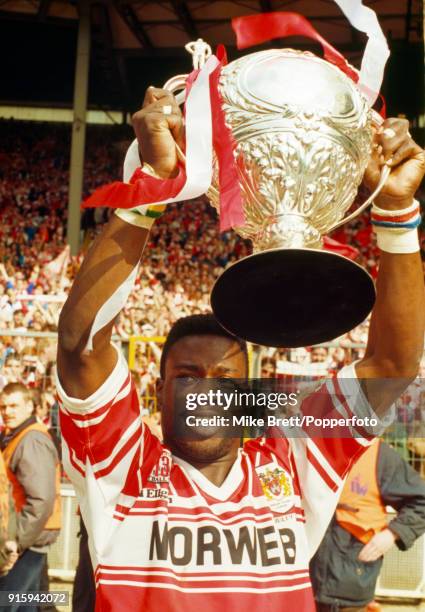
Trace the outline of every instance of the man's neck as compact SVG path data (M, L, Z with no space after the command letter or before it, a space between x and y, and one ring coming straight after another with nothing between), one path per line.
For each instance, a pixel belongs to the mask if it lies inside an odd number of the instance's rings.
M191 461L191 465L197 469L210 481L216 486L219 487L223 484L233 465L237 457L234 457L230 460L224 461L220 460L216 462L208 464L196 464Z
M234 464L237 458L238 447L233 447L223 456L209 462L197 460L192 457L189 457L178 449L172 449L172 454L179 458L181 458L199 471L213 484L218 487L222 485Z

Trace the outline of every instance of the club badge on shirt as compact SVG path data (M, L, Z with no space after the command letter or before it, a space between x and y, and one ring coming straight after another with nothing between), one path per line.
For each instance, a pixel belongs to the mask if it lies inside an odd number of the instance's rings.
M268 501L272 510L279 512L286 512L293 506L295 501L294 490L291 475L284 469L274 462L257 467L256 471L261 483L264 495Z

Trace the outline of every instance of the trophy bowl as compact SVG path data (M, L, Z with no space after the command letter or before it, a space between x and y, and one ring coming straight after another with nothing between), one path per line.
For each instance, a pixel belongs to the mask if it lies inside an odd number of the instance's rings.
M236 144L234 151L243 201L245 224L234 229L240 237L253 241L253 254L230 265L217 280L211 293L211 304L215 317L225 329L246 340L268 346L298 347L324 342L339 336L362 322L370 312L375 300L375 290L372 278L361 266L344 257L322 249L323 236L341 223L355 198L370 156L372 137L372 112L366 99L353 82L335 66L308 52L282 48L250 54L228 64L222 70L219 86L226 120ZM207 194L213 206L219 210L216 169L213 187Z

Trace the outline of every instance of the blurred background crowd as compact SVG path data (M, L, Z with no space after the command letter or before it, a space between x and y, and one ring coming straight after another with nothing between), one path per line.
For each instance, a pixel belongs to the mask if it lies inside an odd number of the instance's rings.
M0 127L0 329L12 335L0 335L1 387L16 379L41 390L42 406L39 411L46 414L54 399L51 375L55 357L55 334L60 309L83 255L71 258L65 244L66 211L69 159L69 127L64 125L2 120ZM132 336L156 338L165 336L172 323L180 316L209 311L209 294L215 280L226 266L250 253L250 245L231 231L220 234L215 210L203 199L169 207L153 228L145 257L145 265L126 307L116 325L115 333L118 340L125 342ZM369 326L366 322L339 339L335 346L290 350L265 349L262 353L262 376L307 374L320 375L337 371L347 363L362 356ZM128 126L90 127L88 131L84 192L86 196L98 186L120 178L122 157L132 133ZM358 250L357 261L374 276L377 268L377 251L366 212L358 219L336 231L333 236L343 250L348 244ZM137 345L135 370L142 394L146 394L157 374L158 344ZM110 213L104 209L84 211L82 225L84 252ZM14 334L27 331L44 337L25 338Z
M57 327L60 310L87 249L111 213L106 209L84 210L82 220L82 250L78 256L72 257L66 244L66 224L69 175L69 125L0 121L0 391L12 383L22 383L31 391L35 414L27 423L38 422L46 425L59 451L60 438L54 377ZM153 227L145 253L144 264L126 306L115 324L114 338L127 356L141 401L143 418L160 438L160 416L156 409L155 382L158 377L161 346L173 322L182 316L210 311L209 296L214 282L228 265L251 253L251 245L231 231L220 234L216 212L204 198L169 207ZM326 345L294 349L280 349L252 346L250 350L251 363L255 363L254 374L263 378L282 378L290 385L297 379L312 380L335 374L344 366L362 357L365 351L369 324L367 320L350 332ZM132 134L128 126L97 127L89 126L87 138L84 195L88 196L96 187L120 178L122 158ZM425 478L425 471L425 392L422 382L418 379L397 402L398 428L389 440L403 458ZM332 249L355 260L376 277L379 256L367 213L333 233ZM43 567L44 584L47 590L47 563ZM425 363L419 375L425 378ZM425 260L425 238L422 252ZM55 550L61 550L61 539ZM59 538L70 537L63 532ZM68 479L62 472L63 483Z

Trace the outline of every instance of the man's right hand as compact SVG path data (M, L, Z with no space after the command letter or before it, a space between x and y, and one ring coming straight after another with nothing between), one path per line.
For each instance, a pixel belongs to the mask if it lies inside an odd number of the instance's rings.
M0 574L4 575L10 571L13 567L19 557L17 543L14 541L7 541L4 546L4 552L3 556L5 560L4 564L0 568Z
M133 125L138 142L140 152L143 162L149 164L159 176L166 178L175 177L178 172L178 159L176 147L176 142L182 149L184 145L184 128L182 114L174 96L169 92L160 88L149 87L146 92L142 108L132 116ZM170 106L172 110L171 114L163 114L163 106Z
M117 362L117 352L110 343L115 317L116 302L108 303L115 292L120 288L119 301L126 300L131 289L130 276L140 260L149 234L147 229L127 223L113 214L85 257L61 312L58 329L58 352L57 361L58 375L65 393L72 398L87 399L102 385L112 372ZM143 108L132 117L143 161L148 164L162 177L167 178L178 174L176 143L181 143L183 134L183 122L181 113L171 93L150 87L146 94ZM100 317L103 327L97 329L89 351L87 346L96 315L107 304ZM164 114L161 109L165 105L171 106L172 114Z

